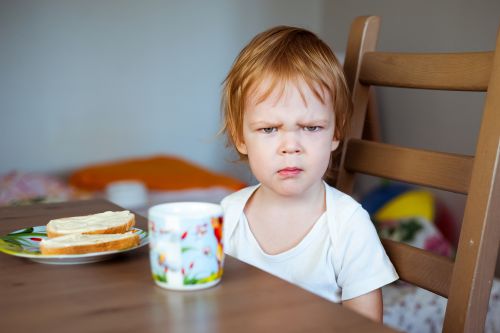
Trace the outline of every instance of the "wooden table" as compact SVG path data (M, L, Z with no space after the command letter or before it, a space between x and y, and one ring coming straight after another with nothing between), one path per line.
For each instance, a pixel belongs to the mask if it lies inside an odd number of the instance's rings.
M0 332L221 332L395 332L387 327L375 323L339 305L332 303L262 271L230 257L226 257L224 277L219 285L202 291L182 292L165 290L155 285L150 274L148 252L148 246L137 249L103 262L78 265L51 265L37 263L27 259L0 253ZM50 219L67 216L82 215L110 210L121 210L118 206L103 200L94 200L63 203L0 208L0 235L29 226L45 225ZM145 218L137 215L137 226L146 230L148 224Z

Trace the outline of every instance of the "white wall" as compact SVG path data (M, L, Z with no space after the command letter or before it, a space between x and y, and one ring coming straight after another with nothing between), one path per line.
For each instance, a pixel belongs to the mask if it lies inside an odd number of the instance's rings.
M225 140L216 136L219 126L220 86L237 53L256 33L278 24L299 25L316 31L320 30L323 0L307 1L294 0L250 1L239 0L189 1L158 1L108 0L104 1L2 0L0 6L0 173L12 170L60 172L92 163L125 157L162 153L178 155L217 171L222 171L245 178L245 169L226 162L233 157L224 146Z

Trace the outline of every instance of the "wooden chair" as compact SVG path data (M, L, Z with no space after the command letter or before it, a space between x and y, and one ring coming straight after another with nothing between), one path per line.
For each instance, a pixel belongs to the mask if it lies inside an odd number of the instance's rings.
M499 163L500 115L500 35L496 42L497 52L484 52L445 54L388 53L375 51L380 22L380 18L375 16L358 17L351 26L344 69L353 95L354 112L350 132L343 146L336 186L345 193L351 193L356 172L383 178L460 193L468 194L455 261L404 244L382 239L383 244L401 279L448 298L443 328L443 332L483 332L500 238L500 167ZM487 91L475 156L468 156L408 148L361 139L365 120L370 86L377 86L466 91Z

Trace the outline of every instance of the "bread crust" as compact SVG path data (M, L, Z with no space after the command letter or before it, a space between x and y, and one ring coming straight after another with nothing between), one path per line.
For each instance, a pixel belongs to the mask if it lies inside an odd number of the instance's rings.
M62 255L83 254L97 252L103 252L110 251L121 250L129 248L136 246L140 243L140 239L139 235L135 234L131 234L131 236L126 238L114 240L106 241L101 243L84 245L67 246L55 247L48 247L44 246L43 241L40 245L40 250L43 255Z
M104 229L94 230L86 232L82 232L82 234L111 234L124 233L130 230L135 224L135 216L136 215L132 214L131 218L125 223L121 225ZM48 238L52 238L66 235L71 233L59 233L55 231L50 228L50 225L47 225L46 231Z

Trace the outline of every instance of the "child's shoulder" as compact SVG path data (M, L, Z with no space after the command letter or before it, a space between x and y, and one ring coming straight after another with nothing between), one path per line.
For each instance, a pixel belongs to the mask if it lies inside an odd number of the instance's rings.
M327 203L329 202L334 204L339 205L343 208L348 208L353 210L357 209L361 206L354 198L347 194L325 183L326 193L326 197Z
M344 193L337 189L326 184L326 202L329 221L340 226L344 224L351 224L355 220L370 220L367 212L363 208L354 198L349 195Z
M221 204L223 208L225 208L230 205L239 204L244 204L258 187L260 185L254 185L252 186L246 187L238 191L232 193L222 199Z

